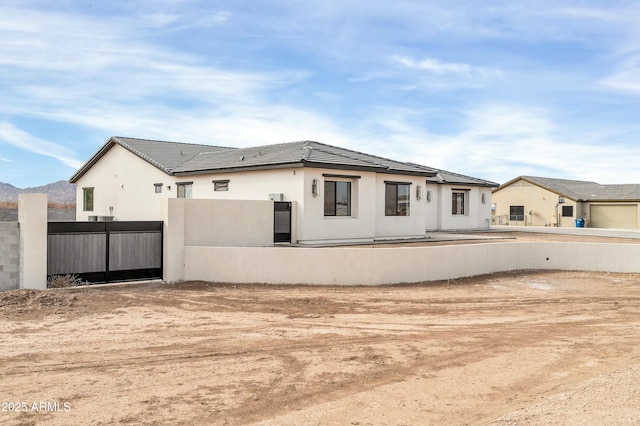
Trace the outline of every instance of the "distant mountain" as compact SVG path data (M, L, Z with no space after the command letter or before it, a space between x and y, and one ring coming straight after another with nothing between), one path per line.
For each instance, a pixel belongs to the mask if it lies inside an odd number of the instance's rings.
M52 203L75 204L76 200L76 185L65 181L60 181L42 186L23 189L17 188L10 184L0 182L0 202L17 202L19 193L44 193L48 195L48 202Z

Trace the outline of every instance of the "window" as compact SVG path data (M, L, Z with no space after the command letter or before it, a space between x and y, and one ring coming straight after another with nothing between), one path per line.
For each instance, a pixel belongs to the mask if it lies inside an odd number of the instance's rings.
M157 183L155 184L154 185L155 189L155 193L162 193L163 184L161 183Z
M509 220L514 221L524 221L525 219L524 206L510 206L510 216Z
M229 189L229 180L216 180L218 181L213 181L214 185L214 191L228 191Z
M94 209L94 189L95 188L92 187L88 188L83 188L83 211L93 211Z
M177 183L177 197L180 198L192 198L192 182L187 182L189 183Z
M324 181L324 216L351 216L351 182L339 181Z
M562 216L565 217L573 217L573 206L568 206L564 205L566 206L562 206Z
M452 193L452 215L465 215L469 212L467 212L466 200L468 191L464 190L454 190Z
M410 216L410 183L392 182L385 182L385 216Z

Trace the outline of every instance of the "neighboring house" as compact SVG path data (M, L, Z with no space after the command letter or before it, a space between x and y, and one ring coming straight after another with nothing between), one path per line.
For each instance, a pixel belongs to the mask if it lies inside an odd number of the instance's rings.
M640 184L627 184L605 185L594 182L527 176L520 176L505 183L493 191L494 214L493 223L500 225L518 225L576 227L576 219L583 219L585 226L601 228L639 229L640 219L638 213L640 202Z
M78 187L77 217L79 221L98 218L121 220L159 220L161 215L159 198L188 198L285 201L294 203L296 238L298 243L313 243L329 241L368 241L379 239L423 237L426 230L455 229L485 229L490 226L491 208L491 188L498 187L495 183L414 164L402 162L311 141L296 142L245 148L233 148L118 137L113 137L69 180Z

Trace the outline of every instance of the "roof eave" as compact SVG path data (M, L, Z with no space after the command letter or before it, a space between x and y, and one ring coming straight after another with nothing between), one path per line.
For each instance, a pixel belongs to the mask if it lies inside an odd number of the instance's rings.
M243 166L226 167L222 168L209 169L191 170L172 172L171 175L176 176L187 176L196 175L213 174L230 173L246 171L268 170L275 169L298 168L303 167L302 162L293 162L291 163L285 163L265 165Z
M557 190L530 179L525 176L520 176L505 183L498 186L493 192L497 192L507 187L520 180L526 181L527 182L542 189L546 190L555 194L559 196L562 196L576 202L580 201L578 197L575 197L561 192Z
M431 181L427 180L427 183L432 184L441 185L445 185L447 184L452 185L456 185L473 186L477 187L496 188L500 186L498 183L492 182L486 181L488 182L466 182L448 181L444 180L440 181Z
M75 183L91 169L113 146L118 145L145 161L167 174L171 174L171 171L163 167L163 166L130 147L126 144L119 140L117 136L109 137L109 140L69 179L69 183Z
M82 167L73 174L69 180L70 183L75 183L95 165L113 146L117 144L116 137L111 137Z
M444 181L446 182L434 182L432 183L441 184L458 185L469 186L478 187L491 188L495 188L500 185L487 184L483 183L472 183L452 182L448 182Z
M290 168L299 168L306 167L321 168L337 170L366 171L378 173L394 174L399 175L407 175L427 177L434 177L435 173L418 171L414 172L389 169L385 167L348 165L318 162L313 162L302 160L299 161L275 164L244 166L238 166L210 169L175 171L169 174L177 176L230 173L246 171L253 171L277 169Z
M577 200L583 202L598 203L602 202L609 203L614 203L612 202L619 203L625 202L630 203L637 203L640 199L606 199L588 198L590 199L587 199Z
M399 175L419 176L426 177L432 177L436 175L434 173L423 171L405 171L382 166L373 166L351 165L328 163L304 161L304 167L308 167L323 168L343 170L361 171L379 173Z

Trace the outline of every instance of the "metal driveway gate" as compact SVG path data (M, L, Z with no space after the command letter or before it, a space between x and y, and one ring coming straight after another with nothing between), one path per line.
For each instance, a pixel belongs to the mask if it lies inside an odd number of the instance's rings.
M161 279L163 275L162 265L163 261L163 222L155 221L117 221L115 222L48 222L48 231L47 276L74 274L86 281L94 283L149 279Z

